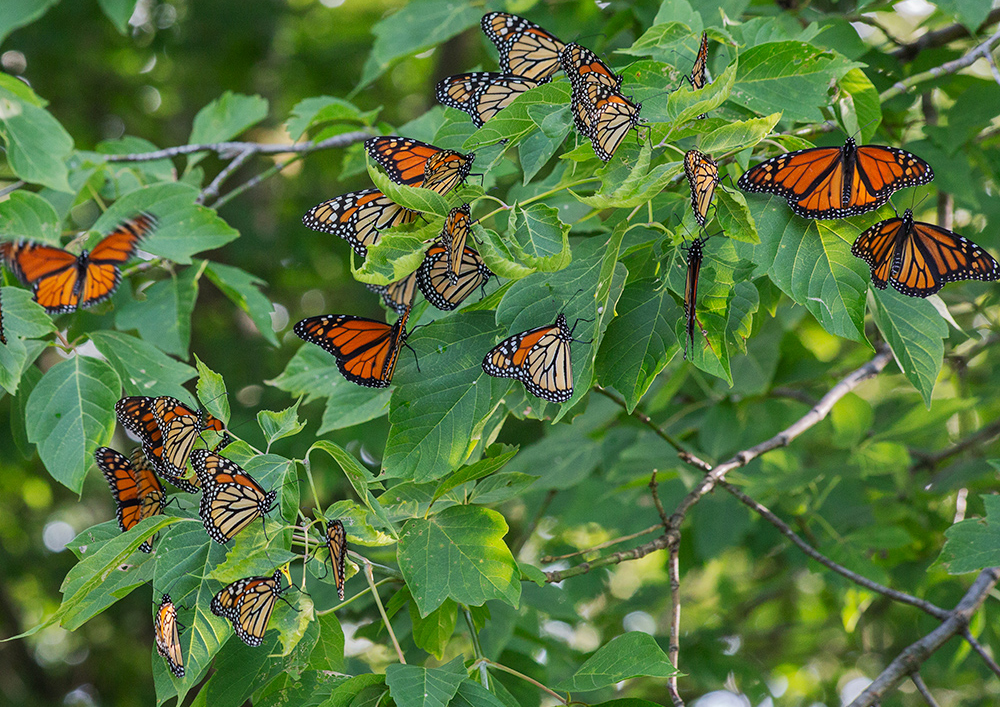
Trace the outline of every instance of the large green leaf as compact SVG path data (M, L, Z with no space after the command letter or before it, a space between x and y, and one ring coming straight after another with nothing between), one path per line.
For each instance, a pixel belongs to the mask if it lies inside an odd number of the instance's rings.
M29 291L15 287L4 287L0 293L2 304L3 327L7 340L7 345L0 344L0 386L12 395L16 394L22 374L31 365L46 346L43 342L32 340L55 331L55 326L50 317L41 306L34 302Z
M417 518L408 522L400 539L398 556L400 568L422 616L426 616L449 598L461 604L479 606L492 599L497 599L517 608L521 596L520 573L517 564L503 540L508 530L507 523L499 513L485 508L472 506L452 506L428 518Z
M420 361L420 372L411 359L400 363L395 375L398 384L390 403L389 420L392 425L386 444L383 462L384 473L389 477L402 478L422 482L440 478L466 461L478 441L488 418L500 403L508 382L487 376L482 368L482 356L493 344L499 332L491 312L463 312L423 327L409 339Z
M196 387L198 396L207 411L225 423L229 421L231 412L226 385L222 376L210 368L195 355L195 360L199 378Z
M341 447L331 442L324 440L319 440L311 446L306 455L307 461L312 451L317 449L326 452L337 462L359 497L374 517L381 523L381 527L388 530L395 537L399 536L398 530L372 492L371 488L382 489L381 483L376 481L369 481L370 473L349 453Z
M89 336L99 351L105 356L119 374L127 395L172 395L190 404L195 401L182 385L197 374L193 367L174 360L144 340L114 331L96 331Z
M209 261L204 273L232 302L249 315L261 335L272 345L277 346L278 341L272 326L271 316L274 306L260 291L261 286L266 285L264 281L238 268Z
M567 83L558 82L545 84L522 93L499 113L493 117L466 139L462 149L478 149L484 146L507 140L509 145L518 143L541 128L534 116L540 116L540 120L545 121L552 113L547 111L535 111L532 107L559 107L569 105L570 97L570 87Z
M36 445L42 460L51 475L58 481L74 491L80 492L87 471L93 464L93 455L96 448L110 440L116 424L114 406L121 394L121 382L115 370L105 361L77 355L49 368L32 392L26 411L26 428L29 440Z
M60 192L71 192L66 161L73 149L73 139L57 120L47 111L6 86L5 82L0 84L0 138L6 146L6 158L9 168L20 178L29 183L42 185ZM4 16L0 14L0 34L4 29ZM16 10L5 9L0 12L17 14ZM44 6L37 6L39 15L44 11Z
M226 91L219 97L202 108L194 118L188 144L216 143L229 140L265 118L268 111L268 101L260 96L249 96ZM188 169L200 162L208 153L193 153L188 158Z
M132 299L124 302L115 313L115 327L121 330L137 330L142 339L152 344L161 350L182 358L187 358L191 334L191 319L198 294L199 281L204 268L204 261L200 266L186 267L178 274L171 274L169 278L156 283L142 291L143 299ZM119 294L118 301L124 298Z
M0 236L12 240L24 238L59 245L61 232L59 216L50 202L33 192L19 190L10 194L8 198L0 203Z
M537 270L550 272L560 270L568 265L571 259L568 237L570 226L560 220L558 210L540 203L535 203L525 207L515 204L511 212L509 243L518 260Z
M889 345L902 372L920 393L929 409L934 385L943 361L944 349L943 341L948 335L948 325L931 302L924 299L908 297L890 288L874 294L874 307L872 311L876 325Z
M447 664L437 668L425 668L413 665L393 664L386 667L386 681L390 689L390 693L397 707L445 707L456 693L461 682L466 679L466 673L460 656Z
M571 678L560 683L557 689L571 691L589 691L609 686L626 679L634 677L645 676L664 679L679 674L654 638L648 634L636 631L620 635L597 650L574 674Z
M340 98L328 96L316 96L301 100L292 109L291 116L285 124L285 128L289 135L297 140L313 127L333 122L356 122L365 125L371 125L379 110L362 111L350 102Z
M107 17L121 34L126 34L129 26L128 22L134 11L137 0L99 0L99 4Z
M305 423L300 421L298 415L299 400L294 405L279 412L264 410L257 413L257 420L269 448L274 441L295 435L305 427Z
M937 562L947 565L950 574L962 574L1000 565L1000 496L992 495L980 495L986 511L986 518L967 519L954 524L945 531L946 541Z
M420 648L435 656L439 660L443 659L444 652L454 631L457 619L457 606L453 600L447 598L440 606L425 617L421 617L414 601L409 603L409 613L413 628L412 636L415 644Z

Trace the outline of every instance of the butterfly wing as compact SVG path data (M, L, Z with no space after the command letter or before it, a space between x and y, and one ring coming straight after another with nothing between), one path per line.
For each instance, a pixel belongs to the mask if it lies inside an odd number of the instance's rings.
M164 594L155 615L154 626L155 643L158 654L165 658L169 669L177 677L184 677L185 673L180 643L176 608L168 595Z
M448 248L439 241L430 247L420 267L416 272L418 285L425 298L435 307L444 311L454 310L473 292L484 285L493 274L483 262L477 251L468 246L464 248L458 269L457 281L453 282L449 275Z
M155 228L156 220L151 214L142 213L123 222L99 242L86 258L84 282L79 307L88 307L107 299L115 292L121 277L120 267L134 255L139 242L143 239Z
M309 210L303 217L303 223L310 229L335 235L346 240L361 257L366 257L368 248L379 241L381 231L388 228L413 222L417 218L418 213L398 205L376 189L367 189L341 195L318 205Z
M425 175L421 186L443 195L465 180L470 172L475 156L473 152L465 155L449 150L443 150L428 159L425 169Z
M203 429L199 413L193 411L174 398L167 396L161 396L153 399L153 412L163 437L163 449L160 459L163 474L173 478L185 477L188 458L198 436Z
M992 281L1000 279L1000 264L980 247L967 239L951 231L929 223L908 221L908 212L903 216L906 230L894 264L890 281L894 288L906 295L914 297L926 297L937 292L948 282L970 279Z
M902 188L925 184L931 181L934 175L930 165L912 153L896 148L876 145L868 145L856 149L853 178L850 192L845 208L853 213L864 213L880 206L887 202L892 193Z
M470 207L467 203L451 210L445 222L441 236L441 241L446 250L446 258L448 266L448 277L453 285L458 283L458 276L461 266L461 260L471 226Z
M75 311L80 301L79 284L80 258L60 248L30 241L0 243L0 254L18 279L24 284L32 288L35 301L42 305L50 314L62 313Z
M406 337L405 322L409 313L409 308L392 326L375 320L347 315L322 315L301 320L293 327L297 336L310 343L316 344L333 355L342 374L350 381L366 387L387 387L391 381L399 349Z
M851 253L857 257L862 259L870 266L872 283L877 289L885 289L892 273L898 235L904 224L901 218L892 218L878 223L861 233L852 246Z
M696 219L702 227L706 224L707 214L714 196L714 192L719 180L718 165L711 157L696 150L690 150L685 154L684 163L685 174L689 182L692 205Z
M570 354L570 344L572 337L564 315L560 313L554 325L540 327L509 337L492 349L483 360L483 371L492 376L519 379L531 394L550 402L563 403L573 396L573 381Z
M559 56L560 66L573 83L598 83L616 91L621 87L623 77L617 74L612 70L593 52L587 48L575 43L566 44Z
M125 533L145 518L161 513L164 505L164 496L162 487L154 476L151 483L145 473L139 474L133 467L129 460L115 450L107 447L99 447L95 452L95 460L110 487L116 506L116 516L120 530ZM147 541L140 546L140 550L147 553L151 552L151 544Z
M547 81L560 69L559 56L566 44L536 24L521 17L503 12L490 12L482 18L481 25L485 34L497 47L499 54L501 71L506 74L511 74L531 79L540 83Z
M347 537L343 523L339 520L328 521L327 528L326 541L330 554L333 567L335 582L340 600L345 599L344 586L346 574Z
M538 82L526 78L492 72L473 72L449 76L436 84L436 95L439 103L468 113L476 127L480 127L522 93L538 85Z
M203 493L199 509L199 513L210 538L223 545L254 521L270 512L276 497L276 491L267 492L235 462L205 449L198 449L191 452L191 462L200 482Z
M830 213L839 212L843 191L843 162L842 147L821 147L786 153L765 161L751 168L740 177L737 183L742 190L749 192L767 192L786 198L795 214L808 218L828 218Z
M693 353L694 347L694 334L696 321L697 291L703 257L703 247L708 237L695 239L687 250L687 271L685 283L684 300L686 343L684 357L687 358L689 348Z
M367 151L385 171L394 182L405 185L430 189L444 195L464 179L468 174L474 159L474 153L465 155L449 150L444 150L416 140L393 136L383 136L368 139L365 143Z
M610 160L630 129L638 125L641 104L633 104L622 96L600 84L593 109L587 117L592 131L590 137L596 154L601 160L606 162Z
M253 648L261 644L274 606L281 593L279 571L272 577L252 577L241 579L227 586L215 596L210 604L211 611L216 615L230 620L238 637Z
M0 343L6 345L7 343L6 335L5 334L3 324L2 299L0 299ZM0 287L0 292L2 292L2 287Z
M399 314L403 314L412 305L417 285L417 275L416 271L404 278L386 286L368 284L367 288L382 297L383 304Z
M707 32L703 32L698 53L694 62L691 73L689 77L692 87L696 90L703 88L707 83L708 38Z

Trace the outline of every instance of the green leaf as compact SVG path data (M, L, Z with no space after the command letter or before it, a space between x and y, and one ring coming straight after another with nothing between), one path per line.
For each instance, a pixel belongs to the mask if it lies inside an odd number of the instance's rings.
M514 456L517 452L517 448L494 456L487 457L460 469L443 481L439 483L432 497L432 502L438 499L451 490L465 483L486 477L504 467Z
M609 686L626 679L642 676L652 677L664 679L679 674L652 636L638 631L633 631L621 635L604 645L581 666L572 677L559 683L556 689L568 691L589 691Z
M455 696L450 703L450 707L508 707L487 689L480 684L469 679L466 679L461 683Z
M117 371L128 395L170 395L189 403L194 402L190 394L183 387L184 383L197 375L194 368L171 358L152 345L138 338L112 331L97 331L90 335L91 340Z
M45 109L25 99L17 93L0 84L0 138L6 146L6 158L8 166L20 179L33 184L39 184L60 192L72 192L68 179L68 170L66 162L74 146L73 139L57 120ZM4 17L0 13L0 33L4 33ZM45 11L43 7L35 17ZM18 15L16 9L11 15ZM9 13L10 9L0 12Z
M205 409L224 423L228 423L231 414L226 385L221 375L217 373L204 364L196 354L195 359L199 378L196 386L198 397Z
M738 63L735 57L732 62L720 76L707 86L696 90L684 84L667 97L665 112L658 114L654 113L655 104L651 104L647 118L653 122L666 121L678 124L691 120L720 106L735 93L734 85L737 77Z
M202 251L216 249L238 238L240 233L227 224L212 210L194 203L199 193L197 188L183 183L166 183L136 189L120 198L95 222L93 230L108 233L122 221L141 211L147 211L157 217L157 226L150 236L142 242L141 249L181 264L190 264L192 255Z
M528 184L531 180L545 165L555 153L564 141L566 136L573 127L569 106L562 106L545 119L547 125L553 125L555 132L551 135L543 130L529 133L525 139L518 145L519 158L523 174L522 179L522 184ZM539 108L539 105L529 106L529 114L532 108ZM557 119L562 118L558 122L549 118Z
M683 313L666 290L658 288L658 280L644 279L627 284L616 306L616 315L609 325L596 359L596 367L598 378L602 385L614 387L625 397L628 413L632 412L657 375L676 354L679 348L673 332L674 324Z
M521 591L518 566L503 540L508 530L507 523L499 513L482 507L466 506L452 506L429 518L411 519L405 526L398 550L399 566L422 616L426 616L449 598L461 604L479 606L492 599L497 599L517 608Z
M262 336L274 346L278 346L278 341L272 326L271 316L274 306L269 299L260 292L259 288L268 283L238 268L209 261L205 269L205 274L226 296L232 302L250 316Z
M328 671L339 671L344 668L345 660L344 656L345 638L340 622L334 613L320 614L316 619L320 629L320 634L317 644L310 655L308 667L312 669Z
M352 260L352 274L358 281L380 285L386 285L405 278L415 271L423 261L428 244L440 234L443 222L434 216L429 221L381 230L378 242L368 248L367 255L359 267L355 267Z
M768 42L751 47L740 54L740 65L730 100L761 115L767 115L778 112L786 119L808 122L822 121L823 117L820 108L829 105L828 89L831 78L837 79L851 69L861 65L846 60L835 52L821 49L801 41Z
M720 189L715 192L714 202L716 207L715 215L725 235L732 239L758 245L760 240L752 214L742 193Z
M127 34L129 26L128 22L134 11L137 0L98 0L103 12L121 34Z
M305 427L305 423L300 421L298 417L299 400L291 407L287 408L280 412L273 412L265 409L257 413L257 420L266 440L268 448L274 441L295 435Z
M328 96L316 96L301 100L292 108L291 116L285 125L285 129L293 139L299 139L311 128L329 123L340 122L356 122L366 126L371 125L380 110L362 111L350 102L340 98Z
M770 133L781 117L781 113L774 113L768 116L730 123L715 130L706 135L701 139L698 149L706 153L716 153L736 151L755 146Z
M10 194L6 200L0 203L0 236L13 240L23 238L61 246L61 230L59 216L50 202L37 194L22 189Z
M648 56L658 61L670 62L676 60L676 55L674 50L684 45L694 33L689 26L681 22L672 21L663 23L655 24L647 29L630 47L616 50L617 53L635 56Z
M32 23L44 14L53 5L59 0L8 0L0 4L0 44L14 30Z
M540 477L536 476L514 472L502 472L491 476L477 484L469 495L469 502L477 504L492 504L499 503L522 496Z
M222 95L205 106L198 112L193 121L191 134L188 140L189 144L213 143L227 141L266 118L268 110L268 101L259 95L249 96L226 91ZM188 170L202 160L208 153L203 152L188 155Z
M312 451L317 449L330 455L339 465L358 496L372 514L382 523L382 527L389 530L395 538L399 538L399 532L395 525L389 518L379 502L371 492L371 488L382 489L381 483L374 481L369 482L370 472L363 468L353 456L341 447L331 442L324 440L319 440L311 446L306 455L307 459Z
M975 0L939 0L935 4L941 12L954 17L972 33L975 33L986 20L990 10L990 4L979 2Z
M438 668L424 668L411 665L393 664L386 667L386 682L389 687L391 696L398 707L445 707L456 693L460 684L467 676L461 656Z
M570 104L570 88L567 82L544 84L521 93L506 107L468 137L463 144L463 149L479 149L484 146L507 140L508 146L518 143L541 128L540 122L545 123L548 130L553 133L548 137L555 137L561 119L555 118L553 123L546 123L550 116L554 115L553 107L560 108ZM537 107L544 107L549 110L538 111Z
M391 426L384 453L383 468L386 476L424 482L438 479L465 462L480 439L486 421L500 403L503 392L508 386L506 381L488 376L482 369L482 355L494 344L498 331L491 312L461 312L423 327L408 340L421 363L419 374L413 361L407 360L400 363L395 375L397 386L390 403L389 420Z
M950 574L962 574L1000 565L1000 495L980 495L985 507L986 518L967 519L954 524L945 531L946 541L937 562L947 565Z
M16 395L22 375L46 347L45 343L30 340L53 332L56 328L51 319L41 306L33 301L31 293L19 287L3 287L1 295L3 311L3 325L7 340L7 345L0 344L0 386L12 395Z
M97 359L76 355L70 359L59 362L48 370L32 392L26 412L26 428L29 440L37 446L40 457L53 478L79 494L87 471L93 465L93 454L97 447L110 441L116 422L113 408L121 394L121 382L114 369L106 362Z
M874 306L872 312L876 325L889 345L902 372L920 393L929 409L934 385L943 362L944 348L943 340L948 337L948 326L930 301L905 296L892 289L888 289L874 294Z
M568 265L572 257L570 250L568 237L570 226L559 219L558 209L547 206L541 203L534 203L527 207L515 203L510 216L509 243L518 260L537 270L551 272L563 269Z
M877 89L860 69L851 69L837 82L842 94L840 101L841 113L846 131L852 135L860 134L862 143L868 143L875 134L882 119L881 103Z
M376 24L372 29L375 39L356 90L360 90L382 75L390 65L402 57L435 47L461 32L480 23L481 10L460 0L416 0Z
M397 184L384 174L369 160L368 165L368 172L376 187L396 203L419 212L446 216L451 208L446 198L434 191L420 187L414 187Z
M425 617L421 617L414 601L409 603L409 612L413 628L412 636L415 644L420 648L433 655L440 661L443 657L445 649L454 631L457 619L457 605L450 599L446 599L440 606Z
M649 169L651 150L648 144L644 144L638 154L638 159L631 163L621 160L615 160L604 167L597 173L602 179L602 186L598 193L592 196L576 196L580 201L598 209L613 208L629 208L645 203L661 192L667 184L683 171L682 162L668 162Z
M476 247L487 266L493 272L501 278L512 280L520 279L536 271L516 261L516 257L511 250L511 245L498 235L496 231L484 228L478 223L473 225L473 232L477 241Z
M198 283L205 266L204 262L197 267L186 267L178 274L171 273L169 278L156 283L142 291L143 299L132 299L124 302L115 312L115 327L121 330L137 330L142 339L151 343L161 350L179 357L187 358L191 334L191 319L198 294ZM122 301L123 293L118 296L117 301Z

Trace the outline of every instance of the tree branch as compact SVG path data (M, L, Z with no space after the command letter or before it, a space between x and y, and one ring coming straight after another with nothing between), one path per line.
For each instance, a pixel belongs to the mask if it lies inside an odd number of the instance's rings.
M880 100L883 102L903 93L916 84L953 73L974 63L978 58L983 57L990 61L989 56L993 44L1000 40L1000 31L997 31L986 40L958 59L954 60L920 73L911 76L894 84L880 95Z
M966 438L947 448L934 453L920 455L920 460L913 465L911 471L933 468L942 462L971 448L993 441L1000 433L1000 419L980 429Z
M124 154L108 154L103 156L106 162L136 162L157 160L201 152L214 152L223 158L234 158L245 152L256 154L306 153L316 150L343 147L366 139L372 135L365 131L353 131L331 137L319 142L312 141L290 144L257 143L253 142L225 142L177 146L149 152Z
M919 667L926 660L952 637L963 632L967 628L970 617L978 610L1000 578L1000 568L988 568L983 570L946 620L937 628L923 638L904 649L874 681L847 707L871 707L880 701L888 691L898 686L908 675L912 675Z
M668 571L671 595L670 641L668 648L668 657L674 668L678 667L680 646L679 642L681 606L680 601L679 556L679 541L670 548L668 563ZM668 680L668 687L672 701L675 707L684 707L684 703L678 692L677 676L673 675Z
M969 644L980 656L989 669L1000 678L1000 666L986 650L984 646L972 635L967 626L962 632L963 637Z
M629 413L633 417L642 422L678 452L683 452L684 450L677 441L657 426L655 422L644 413L637 409L635 409ZM595 385L593 390L605 396L620 406L627 411L628 407L624 399L609 390L598 385Z
M942 46L955 40L970 36L969 30L963 25L957 23L925 34L914 42L904 45L890 53L894 57L902 62L909 62L925 49ZM977 30L977 34L983 32L985 28L1000 20L1000 8L991 11Z
M910 676L911 681L912 681L929 707L939 707L939 706L920 676L918 672L914 671Z

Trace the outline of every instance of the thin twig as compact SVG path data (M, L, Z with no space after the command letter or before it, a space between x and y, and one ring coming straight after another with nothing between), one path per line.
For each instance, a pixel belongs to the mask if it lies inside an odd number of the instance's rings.
M957 23L946 27L926 33L918 39L891 52L893 57L903 62L909 62L925 49L941 46L970 35L968 28L961 24ZM1000 20L1000 8L991 11L977 30L977 34L982 32L985 28Z
M148 152L124 154L109 154L103 156L106 162L134 162L149 161L202 152L214 152L223 157L234 156L248 151L254 154L306 153L316 150L343 147L367 139L372 134L365 131L353 131L331 137L319 142L310 141L291 144L283 144L244 142L225 142L177 146Z
M657 531L663 528L663 524L656 524L638 532L628 535L609 540L595 546L579 550L564 555L554 556L547 555L540 558L539 563L546 564L574 557L591 553Z
M914 671L909 677L922 696L929 707L940 707L925 684L917 671Z
M997 31L986 40L975 47L962 57L906 78L894 84L880 95L880 100L884 102L906 92L913 86L922 82L954 73L972 64L980 58L988 56L993 45L1000 40L1000 31Z
M202 190L196 200L197 204L204 204L207 200L216 198L223 182L237 169L245 163L255 153L250 150L245 150L232 159L216 176L210 184Z
M668 657L675 670L678 666L680 645L680 617L681 613L679 567L679 542L671 546L669 554L668 569L671 597L670 641L668 648ZM668 688L675 707L684 707L683 699L679 695L676 675L672 675L668 680Z
M364 573L384 624L390 637L400 663L406 665L406 661L400 646L396 638L390 622L381 601L374 582L372 572L372 566L370 562L364 561Z
M993 441L1000 433L1000 420L996 420L948 448L930 454L920 455L920 460L913 465L912 471L933 468L942 462L967 450Z
M987 568L982 571L947 619L931 632L902 651L887 667L848 707L871 707L879 702L888 691L896 687L951 638L967 628L970 617L978 610L1000 578L1000 568Z
M1000 678L1000 667L981 643L972 635L967 626L962 632L962 636L979 655L990 670Z
M724 480L719 482L719 486L727 491L774 526L803 552L816 561L858 585L862 586L896 601L914 606L940 620L945 620L950 616L950 612L922 599L890 588L868 579L840 565L819 552L798 535L792 528L767 508Z
M672 537L665 534L644 544L628 550L618 552L562 570L554 570L546 572L546 583L558 583L568 578L586 573L601 567L618 564L624 561L639 559L653 552L669 547Z
M231 190L217 199L212 205L212 209L217 209L243 193L256 186L265 180L278 173L294 162L302 159L303 155L296 155L282 162L276 163L241 185Z
M669 530L669 520L658 493L657 471L655 468L652 472L649 486L653 501L664 528L665 530Z
M565 705L569 704L569 700L544 685L536 680L516 670L490 660L484 659L485 664L508 673L538 687L540 689L557 699L560 703Z
M336 605L328 609L316 611L316 614L320 616L335 612L350 604L373 590L370 586L366 588ZM402 581L391 577L387 577L374 584L376 588L390 582L398 582Z
M18 180L0 189L0 197L3 197L19 189L25 185L25 180Z
M488 670L486 665L483 661L485 658L471 612L467 606L463 604L459 607L463 614L468 627L475 657L479 663L480 682L484 687L489 688Z

